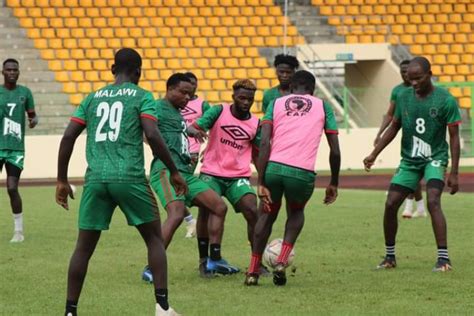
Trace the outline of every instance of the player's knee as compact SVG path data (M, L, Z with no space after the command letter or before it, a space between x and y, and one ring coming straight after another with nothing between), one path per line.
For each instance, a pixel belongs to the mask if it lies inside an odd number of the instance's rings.
M438 196L429 196L427 200L428 200L427 203L428 209L430 212L434 212L440 210L440 200Z
M219 200L219 201L216 205L214 209L215 213L220 216L225 216L225 215L227 211L227 207L223 200Z
M394 199L390 199L390 198L386 200L385 207L385 212L388 213L392 214L396 214L396 212L398 208L400 203Z
M10 196L10 197L17 196L19 194L18 187L16 186L8 186L7 189L7 191Z

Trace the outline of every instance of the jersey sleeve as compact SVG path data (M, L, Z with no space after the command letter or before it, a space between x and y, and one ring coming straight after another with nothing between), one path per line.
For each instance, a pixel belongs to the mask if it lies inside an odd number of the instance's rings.
M202 106L202 113L204 113L211 108L210 104L206 101L203 101Z
M268 107L262 119L262 124L271 123L273 123L274 104L276 102L272 102Z
M326 134L337 134L338 130L334 112L331 106L325 102L323 102L323 105L325 113L325 124L324 128Z
M402 113L402 109L403 105L401 104L397 105L399 106L395 106L395 110L394 112L393 119L395 119L397 121L401 121Z
M141 101L140 106L140 117L145 118L152 119L150 120L156 121L158 120L157 115L157 108L156 103L151 92L146 92Z
M90 95L84 99L76 109L73 114L71 118L71 121L73 121L82 125L86 125L87 121L87 108L89 104L90 96Z
M34 111L35 107L35 105L34 101L33 96L30 89L27 89L27 97L25 109L28 112Z
M258 126L256 134L253 140L251 141L252 145L258 148L260 147L261 139L261 126L259 121L259 126Z
M457 125L461 123L461 117L458 105L456 100L453 96L449 96L446 100L446 122L448 126Z
M195 123L197 126L205 131L207 131L212 128L215 122L219 117L223 110L223 106L221 105L215 105L217 106L210 107Z
M396 98L398 93L397 85L397 87L394 87L391 92L390 101L395 102L396 102Z

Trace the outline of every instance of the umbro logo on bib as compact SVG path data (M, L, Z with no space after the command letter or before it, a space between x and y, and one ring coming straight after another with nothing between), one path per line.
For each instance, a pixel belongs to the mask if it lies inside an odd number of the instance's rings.
M251 137L244 129L239 126L231 125L225 125L220 128L235 140L239 140L240 141L245 140L249 140L252 138Z
M186 107L180 110L182 116L188 116L193 114L197 114L197 112L189 107L187 105Z

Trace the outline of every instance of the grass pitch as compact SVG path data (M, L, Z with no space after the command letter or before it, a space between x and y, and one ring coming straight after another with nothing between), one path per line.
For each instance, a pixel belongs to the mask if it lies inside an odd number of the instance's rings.
M306 211L306 223L295 249L296 275L289 277L287 286L278 288L273 285L271 278L261 278L259 287L246 288L243 284L244 274L207 280L198 278L196 239L184 239L184 227L177 232L168 252L170 303L177 311L186 315L307 315L330 314L336 315L399 314L474 314L473 268L474 248L472 205L474 201L474 194L443 195L443 207L448 220L449 248L455 271L443 274L432 273L431 269L435 263L436 249L429 219L400 220L397 248L398 267L391 271L374 271L384 253L384 245L381 225L385 191L340 190L338 202L330 206L322 205L323 191L317 189ZM21 244L9 244L13 227L6 191L0 192L1 209L0 218L0 315L62 315L65 301L67 265L77 236L77 214L79 199L71 203L71 211L66 212L54 203L54 187L21 188L25 213L25 242ZM153 287L142 282L140 276L146 261L145 246L135 229L127 226L123 215L117 210L110 231L104 232L90 264L78 311L82 315L154 315ZM223 245L223 256L244 271L249 263L249 247L245 237L246 226L242 217L229 210ZM282 237L285 215L283 211L274 227L272 238Z

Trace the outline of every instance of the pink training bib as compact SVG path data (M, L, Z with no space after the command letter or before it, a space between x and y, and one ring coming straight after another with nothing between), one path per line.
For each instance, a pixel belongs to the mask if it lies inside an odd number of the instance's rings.
M269 161L281 163L314 172L317 152L324 129L325 125L325 114L323 102L321 99L308 95L298 95L293 94L276 99L274 106L273 117L273 133L270 157Z
M220 177L234 178L241 177L251 177L251 171L250 167L252 151L252 142L256 135L259 124L259 119L253 115L248 120L239 120L232 115L230 105L224 104L222 112L217 120L209 132L209 137L207 146L204 152L203 163L200 172Z
M196 120L202 116L202 108L204 100L199 97L195 99L188 102L184 109L181 110L181 114L185 121L187 126L192 125ZM200 152L200 148L201 144L193 137L189 137L189 151L191 154Z

